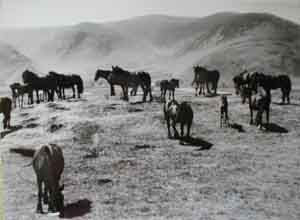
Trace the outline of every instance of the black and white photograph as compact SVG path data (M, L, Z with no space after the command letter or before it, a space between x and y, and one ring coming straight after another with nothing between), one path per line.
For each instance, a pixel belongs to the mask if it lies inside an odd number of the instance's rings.
M0 220L54 220L62 219L85 220L300 220L300 0L85 0L0 0Z

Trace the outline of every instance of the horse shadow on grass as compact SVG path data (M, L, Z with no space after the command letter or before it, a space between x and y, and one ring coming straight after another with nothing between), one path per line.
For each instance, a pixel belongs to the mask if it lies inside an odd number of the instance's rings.
M86 214L91 212L91 206L92 202L90 200L86 199L81 199L83 200L77 200L79 201L69 204L67 204L64 208L63 216L62 214L60 217L69 219L79 217L86 215Z
M288 133L289 131L285 128L278 125L274 123L269 123L268 125L264 124L263 126L266 130L267 132L280 133Z
M23 128L23 126L19 125L15 126L12 126L7 130L0 132L0 139L4 138L5 136L9 134L17 131Z
M283 106L293 106L300 107L300 104L296 103L291 103L287 104L289 103L276 102L272 102L272 104Z
M191 146L200 147L196 150L200 151L205 150L210 150L212 148L213 144L204 140L200 138L194 137L183 137L185 138L180 138L179 140L181 145L186 146Z

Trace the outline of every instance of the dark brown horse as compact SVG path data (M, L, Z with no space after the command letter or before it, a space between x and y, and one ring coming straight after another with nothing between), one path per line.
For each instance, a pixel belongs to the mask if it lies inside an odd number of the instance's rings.
M108 70L103 70L99 69L96 71L94 80L96 81L100 78L104 78L109 83L110 87L111 96L115 95L114 85L118 85L122 88L124 100L128 101L129 100L128 95L128 89L129 87L133 88L132 95L135 95L138 85L142 87L144 93L143 97L143 101L146 101L147 94L150 93L150 99L152 102L151 82L151 78L149 74L144 72L134 73L132 73L121 68L117 66L113 66L112 71Z
M1 97L0 100L0 113L2 113L4 114L3 125L4 129L9 128L10 128L10 123L12 107L12 100L10 98L6 97Z
M57 83L56 79L52 76L48 75L43 77L38 76L37 74L32 72L28 70L25 70L22 75L23 81L25 84L29 84L31 87L36 93L37 103L39 103L40 102L39 91L43 91L44 95L47 97L48 101L54 101L54 92L56 91L57 87ZM33 96L31 102L32 104L33 102Z
M256 124L257 124L262 120L258 120L264 111L265 113L266 111L266 120L268 125L269 123L269 117L271 98L271 91L268 87L264 87L258 80L258 76L261 76L261 73L253 72L254 73L249 73L245 71L233 78L234 86L235 86L236 94L238 94L242 92L246 89L246 90L243 95L243 99L248 101L250 113L250 124L254 124L253 119L253 111L256 110L258 111L256 119ZM259 99L261 101L256 101L258 100L256 95L258 91L257 92L258 88L259 87L263 89L261 93L263 93Z
M178 123L180 123L181 135L182 138L184 135L184 127L186 124L187 128L187 132L186 137L190 137L190 130L193 120L193 111L191 107L187 102L183 102L180 104L175 100L173 99L164 104L164 116L167 123L168 133L168 137L170 138L172 137L170 129L170 127L171 123L174 131L174 137L177 138L179 137L178 130L177 132L176 125Z
M212 86L213 91L214 89L214 94L217 94L218 84L220 78L220 74L219 71L215 70L208 70L205 68L200 66L196 66L192 69L194 69L194 79L192 83L192 85L196 84L196 89L195 87L196 92L195 95L201 95L203 91L204 96L205 94L205 86L206 84L207 93L210 94L210 83ZM198 91L199 88L199 93Z
M20 83L14 83L10 85L11 91L12 89L12 93L13 101L16 108L16 101L18 101L18 104L20 108L23 108L24 99L24 95L27 94L28 96L28 104L32 104L30 102L33 96L33 91L32 87L28 84L21 85Z
M161 96L161 100L165 102L166 99L165 95L166 97L166 92L169 91L169 99L171 99L171 95L173 100L175 99L175 89L178 88L179 88L179 80L177 79L172 78L171 80L162 80L160 83Z
M66 75L68 74L63 74L52 71L50 71L48 75L49 76L53 79L56 84L56 90L58 97L62 99L66 99L65 90L68 89L72 89L73 94L72 97L72 98L76 98L76 94L75 89L76 87L77 93L77 97L80 98L84 90L84 86L82 78L81 79L80 75L74 74Z

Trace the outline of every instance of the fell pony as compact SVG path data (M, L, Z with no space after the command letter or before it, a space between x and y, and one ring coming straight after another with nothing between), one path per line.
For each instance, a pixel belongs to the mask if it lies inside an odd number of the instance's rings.
M256 125L260 124L259 121L260 116L264 112L266 113L266 117L267 125L269 124L269 118L271 99L271 91L266 85L265 86L263 81L264 77L264 74L256 72L250 73L246 72L242 72L233 78L234 86L235 86L236 94L239 94L243 88L247 88L247 92L245 93L244 94L244 99L248 101L250 113L250 125L254 124L253 117L253 111L258 111L256 119ZM258 93L259 91L259 96L257 95ZM260 88L259 90L257 89Z
M81 98L81 95L84 91L84 86L83 81L80 75L74 74L70 74L70 75L58 73L54 71L51 71L47 74L54 79L55 79L57 85L57 89L56 89L58 97L62 99L66 99L65 89L72 89L73 94L72 97L72 98L76 98L76 89L77 91L77 98Z
M179 88L179 79L171 78L173 79L167 80L162 80L160 83L161 96L161 100L165 102L166 100L166 94L168 90L169 92L169 100L171 99L171 95L173 100L175 99L175 89L178 88Z
M203 93L204 96L205 94L205 85L208 94L211 94L210 87L211 85L213 92L214 90L213 94L215 95L217 94L218 84L220 78L220 74L218 70L208 70L204 67L200 66L195 66L193 67L194 73L194 79L192 83L192 85L195 85L196 83L195 92L195 96L200 95Z

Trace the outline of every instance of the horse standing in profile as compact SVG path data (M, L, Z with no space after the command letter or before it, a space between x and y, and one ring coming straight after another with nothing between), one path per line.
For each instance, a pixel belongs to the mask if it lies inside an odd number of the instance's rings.
M65 89L72 89L72 90L73 93L72 98L76 98L76 93L75 86L77 90L77 97L80 98L82 93L84 92L84 86L82 78L81 79L80 75L75 74L67 75L59 73L52 71L50 71L48 75L54 79L56 81L57 87L56 91L59 98L64 99L66 99Z
M204 96L205 94L205 86L206 84L207 93L209 94L211 93L209 85L211 84L214 91L214 95L216 95L217 94L218 84L220 78L220 74L219 71L215 70L207 70L206 68L199 66L195 66L193 67L194 71L194 79L192 83L192 85L196 84L195 93L196 97L197 95L201 95L203 91ZM199 88L199 93L198 91Z
M137 90L138 86L141 86L144 94L143 97L143 101L146 101L146 96L147 98L148 93L150 93L150 99L152 102L151 82L151 78L149 74L145 72L133 73L132 73L121 68L117 66L113 66L112 71L108 70L103 70L99 69L96 71L94 80L96 81L100 78L104 78L109 83L111 96L115 96L115 92L114 85L118 85L122 88L123 94L123 99L127 101L129 100L128 95L128 89L129 87L133 88L131 92L131 95L136 95Z
M117 67L112 67L112 71L102 70L98 69L96 72L95 77L95 81L96 81L100 78L104 78L110 84L111 90L111 96L115 96L115 94L114 85L118 85L122 88L123 94L123 98L126 102L127 101L129 100L128 95L128 88L130 83L131 77L131 73L120 68L121 67L115 66Z
M5 129L10 128L10 123L12 107L12 100L10 98L6 97L0 97L0 113L3 113L4 115L3 124L3 128Z
M44 97L45 100L47 98L48 101L54 101L54 92L56 91L57 87L57 83L56 79L52 76L48 75L43 77L38 76L37 74L32 72L28 70L25 70L22 75L23 80L24 84L26 84L30 85L32 89L36 92L37 103L40 103L39 91L43 91ZM31 97L31 104L33 104L33 97Z
M187 130L186 137L190 138L190 131L193 120L193 111L191 107L187 102L183 102L180 104L175 100L173 99L164 104L164 116L167 123L168 135L169 139L170 138L172 137L170 129L170 127L171 123L174 131L174 137L177 138L179 137L179 134L176 128L176 124L180 122L180 127L181 131L180 135L182 139L184 136L184 128L185 124L187 126Z
M161 100L164 101L166 100L166 92L169 91L169 99L171 99L171 95L173 100L175 99L175 89L178 88L179 88L179 80L177 79L172 78L171 80L162 80L160 83L161 96Z

